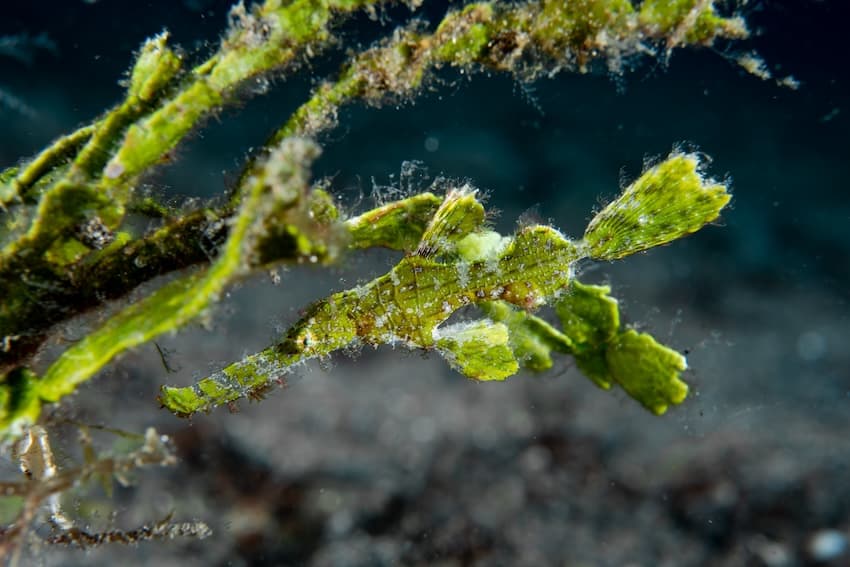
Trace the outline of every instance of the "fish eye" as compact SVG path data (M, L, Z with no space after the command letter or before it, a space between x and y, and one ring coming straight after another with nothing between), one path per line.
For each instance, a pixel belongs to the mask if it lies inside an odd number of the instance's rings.
M303 329L296 335L295 340L297 346L301 349L308 349L312 347L316 343L315 338L312 332L308 329Z

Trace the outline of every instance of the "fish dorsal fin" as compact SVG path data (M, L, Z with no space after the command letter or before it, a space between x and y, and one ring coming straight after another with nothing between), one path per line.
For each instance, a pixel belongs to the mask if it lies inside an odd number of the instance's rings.
M485 220L485 212L482 204L476 197L477 191L467 184L459 188L450 190L437 210L423 235L416 251L417 255L428 258L441 255L449 255L454 252L457 242L466 236L482 228Z

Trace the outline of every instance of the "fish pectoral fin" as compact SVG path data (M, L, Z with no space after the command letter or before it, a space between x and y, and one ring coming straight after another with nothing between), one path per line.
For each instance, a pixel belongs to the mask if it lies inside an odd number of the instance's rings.
M436 331L436 347L453 369L472 379L483 381L503 380L517 372L520 367L509 344L508 328L505 324L486 319L472 322L450 325Z

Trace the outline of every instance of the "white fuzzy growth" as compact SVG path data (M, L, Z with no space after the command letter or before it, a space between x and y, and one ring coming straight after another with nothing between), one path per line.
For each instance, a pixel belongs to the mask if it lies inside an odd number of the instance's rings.
M233 394L235 398L242 398L246 397L259 386L269 383L280 375L290 372L295 365L284 366L272 356L264 352L259 352L234 365L240 370L247 368L254 374L265 379L263 384L256 384L244 385L237 382L228 374L227 369L213 373L208 378L225 390ZM200 396L204 396L199 384L195 384L192 389ZM302 364L311 357L307 356L297 364Z
M372 291L372 287L367 285L362 285L354 288L353 293L358 299L363 299Z
M467 195L471 195L475 196L479 191L469 183L467 181L464 185L459 188L453 190L464 196Z
M505 237L497 232L491 231L485 231L483 232L470 234L463 238L457 245L457 250L463 259L469 262L483 261L492 262L496 262L513 239L510 237Z
M736 62L745 70L749 73L763 80L767 80L773 77L772 75L763 59L755 53L747 53L738 57Z
M461 289L465 289L469 284L469 263L461 261L457 263L456 269L458 277L458 283Z
M445 338L450 338L462 343L464 339L469 339L469 335L465 335L467 331L480 329L481 321L472 321L468 322L457 323L440 327L435 327L432 331L432 337L435 342Z

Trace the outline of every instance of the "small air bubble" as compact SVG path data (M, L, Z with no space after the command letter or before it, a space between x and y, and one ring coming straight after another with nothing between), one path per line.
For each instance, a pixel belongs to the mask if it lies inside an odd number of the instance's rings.
M819 531L813 535L807 547L810 554L817 562L826 562L833 561L846 554L850 546L846 537L841 531L828 529Z
M125 169L123 165L117 161L113 160L109 162L104 171L104 175L109 179L115 179L124 173Z
M821 358L825 355L827 348L825 339L822 335L814 331L807 331L800 335L797 342L797 349L799 357L806 361L815 361Z
M425 150L432 153L438 151L439 147L439 141L436 137L428 136L424 142L424 146Z
M834 119L840 112L840 107L835 107L826 114L820 118L820 123L825 123L830 121Z

